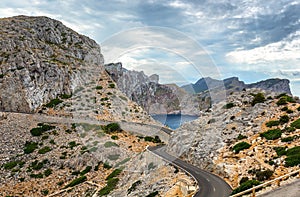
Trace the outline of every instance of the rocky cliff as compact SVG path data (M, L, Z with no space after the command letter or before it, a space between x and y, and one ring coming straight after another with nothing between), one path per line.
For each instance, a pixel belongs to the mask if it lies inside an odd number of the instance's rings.
M159 75L153 75L149 77L142 72L132 71L123 68L121 63L117 63L115 64L108 64L104 66L106 70L112 78L117 84L121 91L127 95L131 100L136 102L145 109L148 113L153 114L175 114L179 113L183 114L198 115L200 114L201 110L206 110L210 105L210 98L201 97L200 95L192 95L180 88L175 84L159 84Z
M58 21L45 17L36 17L18 16L16 17L0 19L0 64L0 110L5 111L32 112L45 103L61 94L71 94L77 86L84 81L86 70L92 68L101 71L104 60L98 44L94 41L85 36L79 34L68 28Z
M285 79L269 79L261 81L256 83L246 84L242 81L240 81L237 77L233 77L222 80L218 80L210 78L211 77L205 77L207 78L202 78L198 80L195 84L190 84L182 86L183 89L192 94L199 93L209 90L220 89L226 89L228 93L235 91L240 91L246 88L256 88L269 91L280 93L284 93L291 94L289 83L290 83L289 80Z

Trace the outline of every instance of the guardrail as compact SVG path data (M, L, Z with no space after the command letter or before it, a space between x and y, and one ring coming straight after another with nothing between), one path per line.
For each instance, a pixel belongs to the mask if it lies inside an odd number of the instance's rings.
M230 196L231 197L238 197L243 195L247 193L252 193L252 197L255 197L256 190L266 186L270 185L274 182L276 182L276 184L279 188L280 184L280 181L293 175L299 173L298 177L300 177L300 169L296 171L295 171L279 177L272 180L256 186L244 191Z

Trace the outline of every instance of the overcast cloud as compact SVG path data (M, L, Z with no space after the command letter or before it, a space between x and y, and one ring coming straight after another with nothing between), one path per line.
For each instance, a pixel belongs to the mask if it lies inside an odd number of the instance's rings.
M156 71L161 77L162 82L182 84L186 82L194 82L199 78L207 75L218 78L237 76L242 80L249 82L275 77L287 78L291 80L293 93L300 96L300 11L300 0L294 0L189 0L177 0L173 1L163 0L150 0L146 1L128 0L113 0L109 1L99 0L51 0L46 1L38 0L0 0L0 17L7 17L17 15L44 15L61 21L71 28L96 40L103 48L105 60L121 60L124 66L130 69L143 70L148 74ZM116 52L114 57L109 53Z

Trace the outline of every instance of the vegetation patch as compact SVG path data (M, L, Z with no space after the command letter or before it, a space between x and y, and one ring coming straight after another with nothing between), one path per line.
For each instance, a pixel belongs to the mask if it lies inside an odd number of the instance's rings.
M44 154L51 151L52 149L48 146L46 146L42 148L37 152L40 154Z
M266 123L267 128L268 127L271 127L280 125L280 122L277 120L272 120Z
M80 184L86 181L87 179L87 177L85 176L81 176L75 179L65 186L65 188L72 187L76 185Z
M154 138L150 136L146 136L145 138L144 136L144 140L148 142L158 143L162 143L162 142L159 137L160 136L155 136Z
M104 132L108 134L121 131L120 125L117 123L111 123L109 124L105 125L107 126L102 126L102 128L104 131Z
M32 142L26 141L25 145L23 150L25 154L29 154L33 152L38 148L38 144L36 142Z
M59 104L63 102L63 101L57 98L56 99L52 99L49 103L45 104L45 107L49 108L53 108Z
M131 186L127 191L127 194L129 194L137 188L137 186L138 186L142 183L139 179L138 181L134 182Z
M105 148L114 147L119 147L119 145L113 142L109 141L108 141L106 142L105 142L104 146Z
M289 116L288 115L285 115L281 116L279 120L280 124L284 124L289 122Z
M258 93L254 95L254 98L251 103L252 106L256 105L257 103L261 103L265 102L266 98L265 100L265 97L263 93Z
M120 155L121 154L112 154L114 155L110 155L109 154L108 159L114 161L119 159Z
M147 197L154 197L158 195L160 193L157 191L155 191L151 193L146 196Z
M256 173L256 177L258 181L262 181L267 180L272 176L274 172L270 170L267 170L263 171L257 171Z
M236 194L251 188L254 186L256 186L262 183L257 180L249 180L247 181L246 181L241 184L240 185L239 187L233 190L232 195L235 194Z
M106 180L108 180L118 176L122 171L121 169L115 169L111 174L107 176Z
M282 134L282 131L279 129L272 129L274 130L269 130L265 132L260 134L260 136L266 138L268 140L274 140L280 138Z
M228 103L222 107L225 109L229 109L234 107L236 105L234 103L230 102L231 103Z
M238 153L242 150L250 148L251 146L249 143L245 142L241 142L233 146L232 150L236 153Z
M294 140L294 137L290 136L291 137L282 138L281 141L284 142L289 142Z
M100 196L103 196L108 195L111 191L115 189L116 186L119 181L119 179L117 178L111 178L113 179L109 179L107 182L107 185L98 192L99 197Z
M20 167L24 167L23 166L25 162L21 161L13 161L3 164L4 169L9 170L10 170L17 166L18 164Z
M285 166L288 167L299 166L300 164L300 146L298 146L288 149L286 153L287 157L285 160Z
M298 119L292 123L291 122L291 126L295 128L300 129L300 118Z
M281 156L286 154L287 147L274 147L273 149L275 150L278 156Z
M84 170L80 172L81 177L82 176L91 171L92 167L93 166L87 166Z
M33 136L39 136L43 134L45 132L50 130L55 129L55 126L49 125L43 123L39 123L38 126L39 127L33 128L31 129L30 132Z
M59 96L61 97L59 98L64 99L68 99L72 97L72 94L63 94Z

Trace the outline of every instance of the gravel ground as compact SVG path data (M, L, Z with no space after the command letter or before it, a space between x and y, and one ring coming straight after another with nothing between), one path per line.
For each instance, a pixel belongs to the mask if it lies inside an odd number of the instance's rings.
M280 187L277 189L262 195L259 195L259 197L300 197L300 180L298 180L294 182L284 186Z

